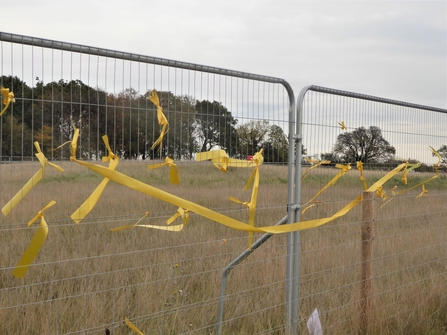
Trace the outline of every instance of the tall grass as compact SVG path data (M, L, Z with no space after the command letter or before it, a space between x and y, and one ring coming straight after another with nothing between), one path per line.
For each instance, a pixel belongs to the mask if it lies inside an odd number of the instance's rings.
M233 230L194 214L183 231L176 233L140 228L111 232L110 228L137 222L148 210L151 214L141 222L161 225L178 210L173 206L110 182L93 211L77 226L69 217L103 178L74 163L62 162L65 170L62 174L48 167L44 178L7 217L1 217L0 331L6 334L104 334L107 327L113 335L132 333L123 322L125 315L145 334L214 334L221 270L247 248L247 233ZM447 329L446 279L445 178L441 177L427 185L428 197L414 198L421 190L414 190L394 199L375 213L373 280L374 305L369 334L444 334ZM319 309L325 334L354 334L358 332L361 262L361 209L359 205L344 217L323 227L301 232L300 279L300 332L306 334L305 322L315 307ZM286 236L274 236L230 273L223 327L224 334L284 334L285 268ZM233 169L227 173L220 172L208 163L180 163L181 186L169 185L168 168L147 171L146 165L138 162L121 162L117 170L154 186L246 222L249 213L241 206L228 200L229 195L248 202L251 192L242 190L252 169ZM262 165L256 226L273 225L286 214L287 194L287 168L282 166ZM304 220L330 216L362 192L362 186L354 170L318 198L323 202L306 211ZM25 223L53 198L58 203L44 214L50 227L47 241L23 280L14 278L11 273L36 230ZM2 207L40 166L34 163L0 165L0 198ZM320 169L303 182L303 200L311 198L334 174L332 169ZM368 185L380 177L379 172L371 172L367 175ZM387 186L387 190L399 182L396 178Z

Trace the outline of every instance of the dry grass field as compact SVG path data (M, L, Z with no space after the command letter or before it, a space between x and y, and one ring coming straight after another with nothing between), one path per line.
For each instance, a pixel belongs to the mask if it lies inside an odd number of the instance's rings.
M48 167L44 178L7 217L1 216L0 281L0 334L105 334L107 328L112 335L133 333L123 322L126 315L144 334L214 334L222 269L247 248L247 235L191 213L191 219L183 231L177 233L141 228L110 232L111 228L136 223L148 210L151 214L141 223L161 225L177 211L176 207L112 182L108 184L96 207L81 223L75 224L69 217L103 178L72 162L63 162L64 174ZM375 213L373 280L373 306L368 334L445 334L447 330L447 292L444 287L447 275L446 221L447 179L441 176L426 186L429 191L428 196L417 198L420 188L395 198ZM305 323L314 309L318 307L325 334L357 334L359 330L359 307L361 276L361 207L357 206L344 217L317 229L302 231L301 236L300 279L300 334L307 334ZM223 327L223 334L284 334L284 323L286 235L275 235L230 273ZM209 163L180 163L181 182L179 186L169 185L168 167L149 171L143 162L120 162L117 170L149 184L245 222L249 214L242 206L228 200L229 195L248 202L251 192L242 190L252 169L232 169L227 173L220 172ZM287 168L283 166L262 165L256 226L272 225L286 215L287 193ZM304 219L329 217L363 191L357 172L354 168L318 199L323 202L306 211ZM52 199L58 203L45 212L50 234L24 279L17 279L11 274L38 226L28 228L26 223ZM0 202L2 207L40 167L37 163L0 164ZM311 172L303 184L303 201L310 198L338 171L324 168ZM432 174L412 173L409 177L410 185L429 178ZM386 172L366 172L368 186ZM404 189L397 176L384 187L390 196L394 184Z

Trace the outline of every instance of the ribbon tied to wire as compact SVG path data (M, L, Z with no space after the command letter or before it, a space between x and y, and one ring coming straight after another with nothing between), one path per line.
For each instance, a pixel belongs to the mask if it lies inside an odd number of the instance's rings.
M3 109L1 110L0 115L1 116L2 116L9 106L11 102L15 102L14 93L12 92L7 88L0 87L1 92L3 97L3 105L5 105Z
M51 166L60 172L65 171L61 167L48 161L48 160L42 152L38 142L34 142L34 145L37 151L35 155L38 159L41 167L34 175L14 196L2 209L2 211L5 216L9 214L9 213L25 196L35 185L39 183L43 176L47 165Z
M160 134L158 138L153 144L150 149L151 150L158 146L159 146L159 150L161 150L161 146L164 135L168 132L169 128L169 124L167 119L162 110L162 108L160 105L159 98L155 90L152 90L151 94L148 98L156 107L157 111L157 115L158 123L162 126Z
M76 211L71 215L71 219L77 224L89 214L91 210L95 207L106 186L110 180L109 178L105 177L97 187L92 193ZM107 134L102 137L108 152L107 156L102 157L102 162L109 162L109 169L115 170L117 166L119 161L119 157L112 152L108 139ZM71 160L76 160L75 156L76 152L76 145L77 139L79 135L79 129L75 129L72 141L72 150L71 148L72 155Z
M48 226L45 220L44 215L44 211L54 205L56 202L52 200L40 211L37 214L33 219L28 222L28 228L36 221L40 219L39 227L33 237L30 243L26 249L21 259L14 270L13 275L18 278L23 278L26 274L31 264L34 260L45 242L48 234Z
M176 185L180 184L180 176L179 169L174 162L174 160L168 157L167 156L164 163L163 163L148 165L147 168L150 169L154 169L159 168L163 166L169 166L170 168L170 183Z

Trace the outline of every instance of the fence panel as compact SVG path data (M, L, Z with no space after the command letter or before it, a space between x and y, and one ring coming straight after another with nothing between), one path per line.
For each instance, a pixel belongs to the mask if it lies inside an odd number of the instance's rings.
M12 91L15 97L0 118L0 196L3 213L1 217L1 279L0 328L2 333L33 334L128 334L130 330L124 322L125 316L144 333L165 334L210 334L214 332L222 269L248 247L251 240L246 232L225 227L232 223L253 223L258 227L274 225L287 214L289 129L289 115L294 103L293 93L285 80L204 66L4 33L0 33L0 81L6 101ZM286 237L280 234L269 240L233 271L228 284L223 328L225 334L278 334L284 331L285 271ZM248 181L257 170L260 174L259 188ZM102 166L108 178L92 170L94 164ZM215 160L198 160L201 152L208 152ZM262 147L264 163L257 169L259 154ZM26 224L39 213L38 218L30 227ZM57 203L46 208L53 200Z
M447 274L446 222L447 178L446 170L447 118L446 110L310 85L301 91L298 107L301 111L303 147L301 198L301 217L303 221L331 217L338 212L341 218L317 229L301 231L299 284L300 325L302 333L306 333L306 321L317 307L325 334L424 334L445 332L446 294L444 287ZM364 191L373 193L375 198L373 207L362 211L361 196ZM375 187L380 179L382 187ZM382 180L386 176L391 178L386 181ZM344 208L346 213L339 213Z

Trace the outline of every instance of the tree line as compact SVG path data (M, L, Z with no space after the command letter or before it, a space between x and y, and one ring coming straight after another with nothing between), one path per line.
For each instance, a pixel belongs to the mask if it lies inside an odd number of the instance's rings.
M36 153L32 142L37 141L45 155L50 159L68 159L70 155L69 146L58 147L72 139L73 127L80 128L78 154L82 159L97 160L107 153L101 137L107 135L113 152L123 159L161 159L167 156L177 159L193 159L196 152L206 151L219 147L227 152L230 157L245 159L254 154L262 148L265 162L273 162L284 163L288 161L288 138L281 127L264 120L252 120L242 123L220 102L204 100L200 101L185 95L179 96L167 91L157 92L165 115L169 123L169 130L164 139L161 148L150 149L160 133L155 106L147 99L151 91L140 94L131 87L117 94L113 94L101 89L92 87L79 80L60 80L44 84L38 77L35 86L31 87L17 77L0 76L0 86L8 88L14 92L16 103L0 118L1 146L1 159L23 159ZM372 126L368 128L360 127L350 132L344 132L338 136L331 152L319 154L321 159L329 160L334 164L361 161L366 164L388 168L396 166L403 161L395 158L396 150L384 137L379 127ZM442 145L438 150L444 164L447 164L447 145ZM420 170L431 169L422 162ZM302 145L302 155L306 156L306 149ZM416 160L410 158L410 163L421 163Z
M20 159L32 156L35 150L32 142L37 141L48 159L68 159L70 155L69 146L58 147L70 140L73 132L73 127L80 129L78 148L80 158L92 160L98 159L107 154L101 136L107 135L113 152L124 159L159 159L167 156L177 159L192 159L196 152L206 151L219 147L227 152L230 157L243 158L253 155L262 148L265 162L288 162L288 138L281 127L263 120L252 120L242 123L220 102L204 100L200 101L185 95L180 96L168 91L157 92L160 99L160 104L169 123L169 129L160 148L149 149L160 134L155 105L147 99L151 91L140 94L131 87L115 94L88 85L79 80L60 80L44 84L38 77L33 88L17 77L1 76L0 85L14 92L16 102L1 118L1 158Z

